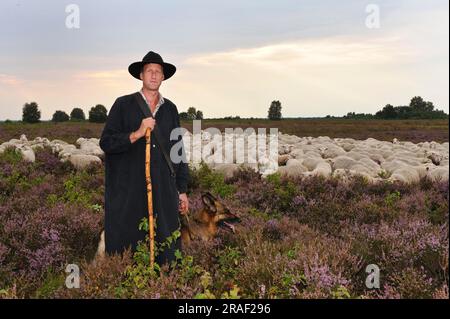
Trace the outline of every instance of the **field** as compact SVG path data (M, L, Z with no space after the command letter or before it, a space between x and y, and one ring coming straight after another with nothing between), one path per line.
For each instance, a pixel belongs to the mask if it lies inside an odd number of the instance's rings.
M319 298L448 298L449 211L449 182L431 181L424 177L417 183L389 183L369 184L365 179L356 176L345 182L335 178L309 177L288 178L275 174L263 179L252 170L242 170L228 179L204 166L197 170L191 169L189 196L192 211L201 208L200 193L207 190L219 197L226 206L241 218L235 233L220 231L216 239L210 242L196 242L181 254L171 270L163 268L159 274L149 271L145 261L145 252L136 255L112 256L96 263L92 262L103 225L104 189L104 170L102 165L96 164L77 171L69 162L63 163L47 148L37 151L35 163L24 162L19 154L9 149L0 155L0 298ZM202 122L202 129L211 126L219 128L250 125L254 127L279 127L282 132L302 136L352 137L358 139L373 137L381 140L448 141L448 121L352 121L326 120L240 121L209 120ZM100 137L103 124L79 123L23 125L15 122L0 125L0 143L25 133L30 140L38 136L74 142L80 137ZM78 264L82 272L80 288L68 289L65 285L67 264ZM369 289L366 285L368 265L377 265L380 271L380 289Z
M371 137L380 140L391 141L395 138L416 143L426 141L444 142L449 140L449 120L356 120L334 119L287 119L279 121L259 120L253 120L202 120L202 128L215 127L222 131L226 128L240 127L244 129L250 127L278 128L282 133L300 136L310 136L315 137L322 136L364 139ZM78 137L100 137L104 125L86 122L73 122L59 123L45 122L38 124L24 124L20 122L0 123L0 144L13 138L19 138L21 134L26 134L29 139L33 139L38 136L54 139L61 139L69 143L74 143ZM187 121L180 124L192 132L192 122Z

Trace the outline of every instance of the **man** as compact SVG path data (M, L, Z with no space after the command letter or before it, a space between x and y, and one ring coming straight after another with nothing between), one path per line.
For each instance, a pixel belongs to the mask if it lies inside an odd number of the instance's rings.
M100 140L100 146L105 153L105 249L108 254L120 253L130 247L135 250L138 241L145 239L146 232L137 229L142 218L148 217L148 207L145 169L146 129L151 129L151 155L150 168L152 186L153 208L156 224L155 241L161 243L180 227L179 213L185 214L188 210L187 186L189 174L186 162L175 163L171 161L175 176L171 172L170 166L163 153L162 148L169 154L172 146L181 141L181 136L175 141L170 141L170 134L173 129L181 127L177 107L171 101L160 94L159 89L162 81L169 79L176 72L176 67L169 63L164 62L159 54L151 51L139 62L132 63L128 69L132 76L142 81L142 88L139 94L132 94L119 97L112 106ZM174 259L174 251L181 248L181 239L156 257L156 262L161 265ZM142 107L148 107L154 118L145 116ZM156 141L155 134L157 128L161 142Z

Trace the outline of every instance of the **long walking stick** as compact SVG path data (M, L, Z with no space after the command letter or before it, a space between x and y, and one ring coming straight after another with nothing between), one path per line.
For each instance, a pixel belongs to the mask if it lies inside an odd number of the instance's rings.
M150 251L150 265L151 269L154 269L154 261L155 257L154 252L154 223L153 214L152 193L152 189L150 169L150 156L151 132L149 127L146 132L146 159L145 163L146 167L146 175L147 193L148 203L149 225Z

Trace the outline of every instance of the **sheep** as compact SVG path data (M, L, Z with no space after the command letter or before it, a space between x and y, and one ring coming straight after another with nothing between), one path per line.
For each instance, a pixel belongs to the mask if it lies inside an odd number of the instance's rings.
M308 169L300 163L298 162L297 162L290 165L282 166L278 168L278 172L282 175L286 175L292 177L301 176L305 173L308 172Z
M207 131L202 131L201 139L193 139L193 135L187 132L183 135L183 139L189 139L185 143L186 156L190 160L192 165L198 165L199 158L194 158L190 155L200 154L205 163L215 170L224 172L227 178L231 176L237 170L239 166L248 167L260 172L264 177L277 171L292 176L307 175L336 176L349 175L362 175L372 181L381 180L381 176L391 181L400 180L406 182L416 181L420 178L427 176L436 180L441 176L448 179L449 152L449 143L425 142L416 144L395 139L391 142L378 140L371 138L364 140L356 140L349 138L336 138L332 139L327 136L320 136L315 138L310 136L302 137L279 133L277 137L278 147L276 156L272 154L268 157L265 150L261 150L255 143L250 143L248 133L229 135L213 135ZM71 161L78 168L84 167L91 162L100 162L104 155L100 147L98 138L79 138L74 145L56 139L50 142L47 138L37 137L30 142L23 133L19 139L13 139L0 145L0 153L4 152L8 147L12 147L23 154L26 160L33 161L34 151L45 146L51 147L53 152L59 156L62 161ZM245 141L242 149L233 141L243 135ZM266 138L266 146L272 145ZM231 152L233 156L226 156ZM250 136L256 137L254 133Z
M92 163L97 163L101 164L102 162L100 158L96 156L92 155L76 154L72 154L68 156L67 160L73 164L77 169L82 169L88 166Z
M333 161L333 168L336 169L340 169L340 168L344 169L348 169L350 168L357 163L354 159L347 156L344 156L343 155L336 157Z
M288 160L286 164L287 167L299 165L303 164L302 163L302 161L300 160L291 158L291 159Z
M226 163L222 163L224 164L216 164L213 169L223 174L225 179L226 180L227 180L233 177L234 174L239 171L240 165L238 164Z
M326 162L319 162L313 171L310 172L311 175L321 176L326 177L330 177L332 173L332 169L330 164Z
M319 163L323 163L325 161L321 158L312 158L308 157L302 160L304 161L301 162L303 166L304 166L309 169L308 170L312 171L316 168Z
M17 153L21 153L23 160L27 161L28 162L35 162L36 156L35 158L35 154L33 150L30 146L24 145L17 145L16 147L16 151Z
M286 165L287 161L291 158L291 156L287 154L283 154L285 155L280 155L278 158L278 164L279 166L283 166Z
M345 155L346 153L346 151L341 148L337 147L329 147L323 151L322 156L325 159L330 158L334 158L341 155Z
M356 173L362 174L363 173L371 176L373 175L373 171L369 168L366 166L359 163L355 164L350 167L350 171L352 171Z
M420 176L418 172L414 169L408 168L400 168L396 170L392 173L392 174L388 179L389 181L393 181L397 180L406 183L410 183L417 182L420 180Z
M428 177L429 175L430 179L435 180L448 181L449 179L449 167L448 165L446 166L440 166L433 169L429 170Z

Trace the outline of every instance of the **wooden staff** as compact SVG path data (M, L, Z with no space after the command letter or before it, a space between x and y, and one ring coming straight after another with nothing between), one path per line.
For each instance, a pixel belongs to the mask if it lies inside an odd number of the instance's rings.
M152 189L150 169L150 152L151 136L151 132L150 128L147 128L146 133L146 159L145 163L146 167L146 177L147 191L148 203L149 225L150 251L150 265L151 269L154 269L154 261L155 257L154 252L154 223L153 214L152 193Z

